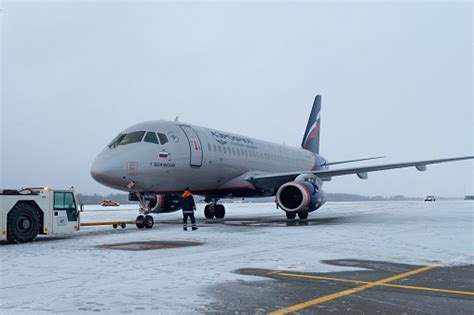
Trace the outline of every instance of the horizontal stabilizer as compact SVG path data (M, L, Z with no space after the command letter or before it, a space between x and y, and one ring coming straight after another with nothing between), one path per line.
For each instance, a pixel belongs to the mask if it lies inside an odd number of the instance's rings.
M331 162L325 164L322 166L330 166L334 165L345 164L349 163L365 161L378 159L385 158L385 156L381 156L377 157L365 158L360 159L348 160L345 161Z

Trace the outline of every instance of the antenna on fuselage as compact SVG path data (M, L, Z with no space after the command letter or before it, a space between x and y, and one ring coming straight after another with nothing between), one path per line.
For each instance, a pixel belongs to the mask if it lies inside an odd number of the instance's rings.
M179 122L179 116L177 116L176 115L175 122Z

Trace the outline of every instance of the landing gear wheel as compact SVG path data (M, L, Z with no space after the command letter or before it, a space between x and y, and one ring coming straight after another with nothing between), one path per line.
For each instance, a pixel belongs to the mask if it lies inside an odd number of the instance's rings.
M151 215L147 215L145 216L144 225L146 229L150 229L153 228L154 224L154 219Z
M213 219L214 217L214 216L211 210L211 205L206 205L204 210L204 214L207 220L208 219Z
M145 217L143 215L139 215L138 217L137 215L136 221L136 225L138 229L144 229L145 227Z
M216 205L215 208L215 215L217 219L223 219L225 216L225 209L224 205Z
M296 213L294 212L286 212L286 215L287 219L292 220L296 218Z
M32 206L28 204L17 204L8 216L7 223L7 240L11 243L24 243L33 241L36 237L39 231L39 215L36 209Z
M298 213L298 215L299 219L304 220L306 220L308 217L309 213L308 212L304 212L302 213Z
M122 225L121 223L121 228L124 229L126 228L126 224L124 222Z

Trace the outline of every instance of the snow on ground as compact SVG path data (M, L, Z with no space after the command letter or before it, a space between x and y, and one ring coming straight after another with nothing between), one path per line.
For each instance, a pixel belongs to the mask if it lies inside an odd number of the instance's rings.
M139 230L130 225L124 230L107 227L83 228L78 234L63 238L41 237L34 243L18 245L0 244L0 308L2 314L16 314L52 312L61 313L83 312L124 313L180 313L205 312L205 305L212 302L208 289L213 285L233 281L252 281L256 278L233 273L236 269L249 268L319 272L348 270L341 267L325 265L321 260L342 259L376 260L424 265L436 261L443 261L452 264L472 264L474 259L473 236L474 202L431 202L329 203L312 215L307 225L301 225L298 220L288 225L283 212L276 210L274 204L228 204L226 220L205 223L201 204L197 215L200 228L195 232L181 230L181 213L155 215L157 226L152 230ZM101 249L94 246L133 241L188 241L203 242L202 246L146 251L126 251ZM137 216L136 205L124 205L117 208L86 207L81 221L130 220Z

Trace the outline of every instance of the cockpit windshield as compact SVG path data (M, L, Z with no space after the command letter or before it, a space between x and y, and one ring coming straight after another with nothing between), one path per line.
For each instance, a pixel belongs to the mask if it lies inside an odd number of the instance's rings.
M138 143L141 142L145 134L145 131L135 131L137 132L133 132L126 134L120 134L109 144L109 148L114 148L117 146L126 145L134 143Z
M121 140L125 135L126 134L120 134L118 135L114 138L108 146L110 148L114 148Z
M118 145L124 145L141 142L145 134L145 131L136 131L138 132L134 132L126 134L117 144Z

